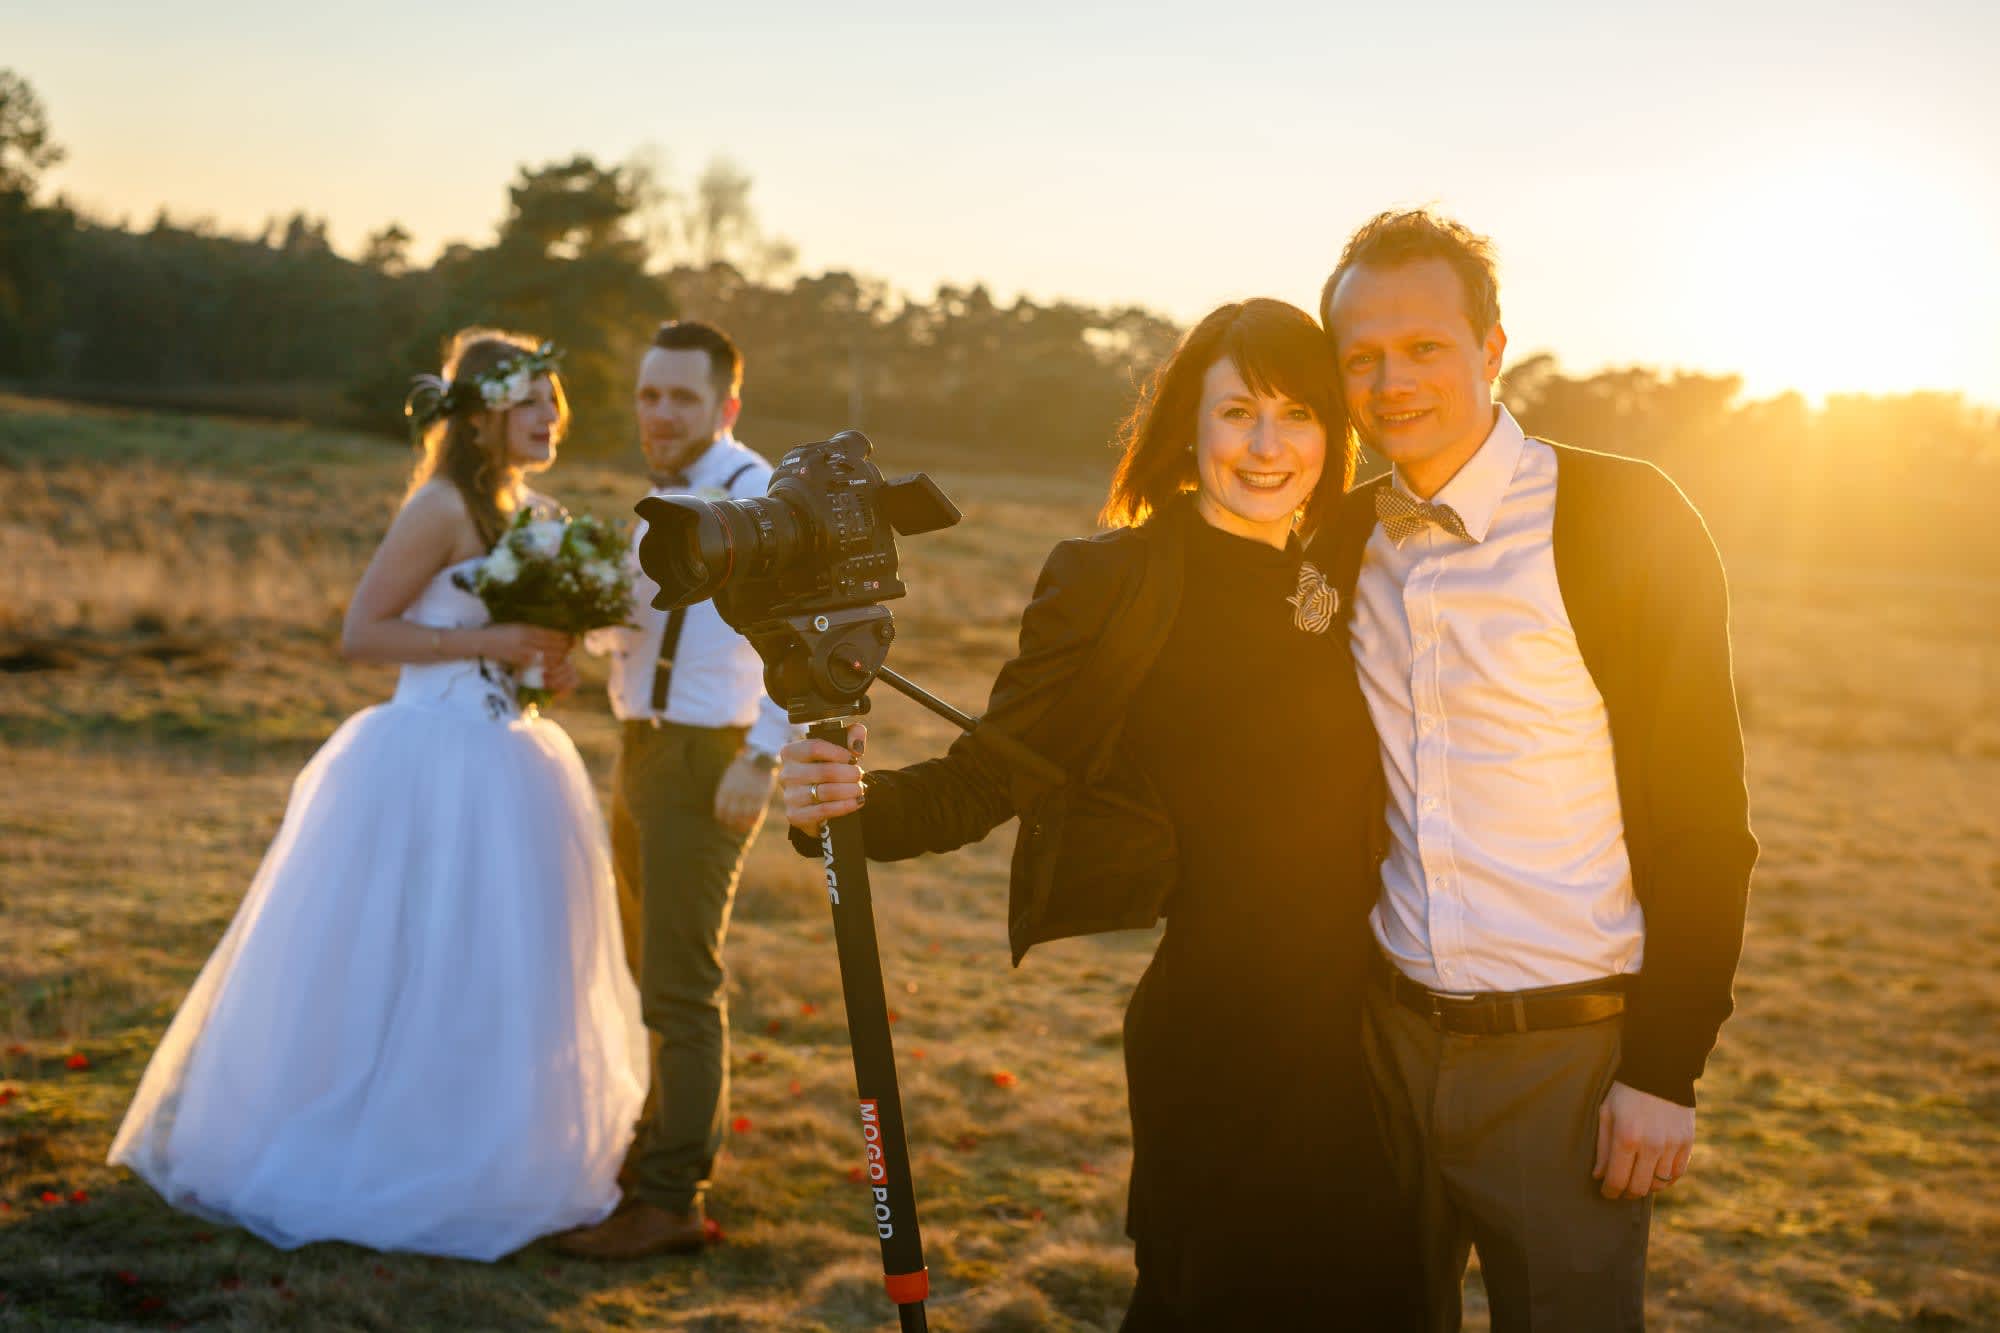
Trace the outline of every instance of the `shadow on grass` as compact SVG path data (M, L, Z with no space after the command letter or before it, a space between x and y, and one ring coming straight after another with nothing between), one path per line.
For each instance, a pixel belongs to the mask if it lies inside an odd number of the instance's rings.
M666 1260L622 1266L593 1265L561 1259L537 1243L491 1264L407 1254L385 1254L333 1241L282 1252L248 1233L173 1211L144 1183L129 1178L78 1203L49 1191L55 1202L14 1203L12 1220L0 1228L0 1325L36 1327L115 1326L401 1330L416 1328L545 1329L572 1325L580 1310L655 1278L670 1265L692 1268L688 1260Z

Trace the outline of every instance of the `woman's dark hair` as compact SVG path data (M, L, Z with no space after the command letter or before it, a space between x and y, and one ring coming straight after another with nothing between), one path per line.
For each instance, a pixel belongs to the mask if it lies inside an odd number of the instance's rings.
M1304 310L1275 299L1258 298L1218 307L1189 330L1147 383L1119 432L1122 454L1099 522L1112 527L1137 524L1198 483L1194 446L1205 375L1220 359L1230 360L1254 394L1282 395L1310 408L1325 430L1328 456L1318 485L1302 510L1301 533L1311 535L1326 509L1351 484L1357 451L1342 402L1332 350L1319 325Z
M498 500L507 472L502 455L506 447L503 410L460 413L442 418L424 432L419 457L406 496L433 479L444 478L458 491L483 543L490 548L499 541L509 521ZM441 371L447 382L483 374L522 352L534 352L542 343L529 336L490 328L469 327L454 334ZM571 418L560 378L553 371L548 375L559 415L552 432L559 441L566 432Z

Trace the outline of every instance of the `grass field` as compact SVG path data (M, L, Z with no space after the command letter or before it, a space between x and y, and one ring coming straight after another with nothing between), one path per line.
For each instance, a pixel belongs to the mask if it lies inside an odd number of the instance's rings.
M281 816L291 775L344 715L389 693L392 672L343 664L334 652L343 600L398 494L404 458L377 443L292 428L75 409L0 398L0 792L0 1327L873 1329L893 1325L859 1185L852 1083L823 886L768 825L746 872L730 942L737 1126L711 1203L728 1241L700 1257L604 1267L561 1260L537 1245L489 1267L323 1245L290 1254L174 1213L102 1158L150 1049L235 906ZM1661 1201L1648 1302L1658 1329L2000 1327L2000 687L2000 581L1818 576L1735 561L1736 629L1761 860L1734 1018L1706 1078L1693 1174ZM1118 1018L1152 940L1131 935L1057 944L1010 970L1004 935L1005 835L967 852L878 871L879 921L939 1330L1115 1328L1132 1276L1121 1227L1127 1138ZM976 710L1048 543L1088 527L1097 496L1086 482L1008 475L1000 460L939 449L889 461L930 467L967 512L962 527L904 545L913 595L899 607L898 667ZM941 748L947 726L884 692L870 760L891 765ZM633 478L608 467L563 463L545 480L572 507L622 515ZM616 737L598 689L557 707L602 783ZM790 439L749 432L770 453Z

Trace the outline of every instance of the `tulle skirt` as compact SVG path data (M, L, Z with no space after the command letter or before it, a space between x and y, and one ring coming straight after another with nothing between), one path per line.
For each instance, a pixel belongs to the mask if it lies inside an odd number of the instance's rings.
M349 718L299 775L281 829L228 931L199 976L148 1067L109 1156L147 1179L174 1207L247 1228L282 1249L324 1240L490 1261L546 1233L601 1220L618 1201L616 1178L647 1088L647 1040L623 950L603 822L585 770L568 736L549 720L496 720L467 711L391 702Z

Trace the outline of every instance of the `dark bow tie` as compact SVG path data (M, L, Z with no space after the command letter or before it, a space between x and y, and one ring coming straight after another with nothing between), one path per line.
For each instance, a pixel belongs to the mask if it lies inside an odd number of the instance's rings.
M1374 496L1376 514L1388 536L1399 545L1405 538L1418 534L1427 526L1433 525L1462 540L1472 540L1459 514L1447 504L1420 502L1389 484L1377 489Z

